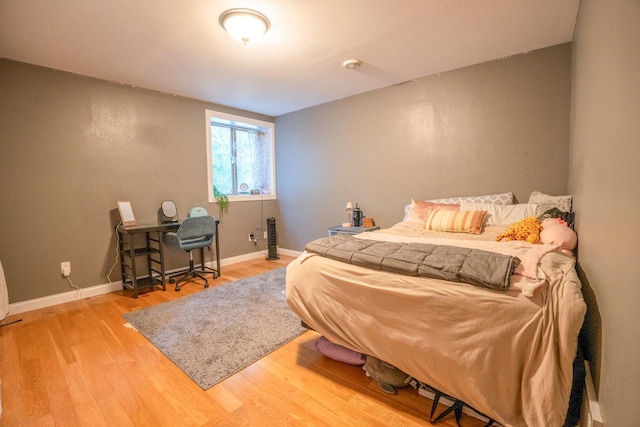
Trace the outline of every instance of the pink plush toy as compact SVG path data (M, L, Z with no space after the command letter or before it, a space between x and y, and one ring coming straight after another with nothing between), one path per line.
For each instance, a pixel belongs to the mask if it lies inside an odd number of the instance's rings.
M577 236L574 230L569 227L565 221L559 218L547 218L542 223L542 230L540 233L540 241L544 244L555 244L560 245L560 250L564 253L571 256L573 255L573 251L577 244Z

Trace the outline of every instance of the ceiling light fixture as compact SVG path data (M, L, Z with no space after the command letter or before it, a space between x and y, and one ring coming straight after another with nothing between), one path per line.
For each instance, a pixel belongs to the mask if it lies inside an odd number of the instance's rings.
M359 60L355 59L349 59L351 60L344 61L342 65L345 69L352 70L358 69L362 64L363 63Z
M246 45L255 41L264 35L270 29L270 22L266 16L261 13L251 9L242 9L239 8L227 10L221 14L219 20L220 25L235 39Z

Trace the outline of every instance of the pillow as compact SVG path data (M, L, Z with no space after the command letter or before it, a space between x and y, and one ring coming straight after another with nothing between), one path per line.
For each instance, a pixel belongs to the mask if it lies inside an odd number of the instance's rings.
M574 212L566 212L562 211L557 208L551 208L540 215L536 218L541 222L546 219L553 218L559 218L565 221L571 229L575 229L574 224L575 220L575 216Z
M441 209L457 211L460 209L460 205L456 204L440 204L412 199L412 203L405 219L406 222L418 223L424 225L431 211Z
M502 205L509 205L513 204L513 193L509 192L499 194L476 196L456 197L441 199L435 199L427 200L427 202L442 204L459 204L464 202L469 203L484 203ZM403 221L407 221L409 212L412 206L411 204L405 206Z
M564 221L556 218L547 218L542 223L542 229L540 233L540 241L545 244L555 244L560 245L560 250L567 255L573 255L573 250L577 244L577 236L574 230L569 227Z
M555 208L565 212L572 212L572 196L568 195L554 196L542 193L538 191L533 191L530 195L528 203L538 205L536 215L539 216L550 209Z
M465 211L482 210L487 211L487 216L486 214L484 226L507 225L520 221L523 219L536 214L537 205L531 204L496 205L494 204L476 203L460 203L460 211Z
M434 231L457 232L461 232L475 234L480 234L482 231L482 227L486 211L479 210L477 211L462 211L440 210L436 210L431 212L426 222L426 229Z
M509 205L513 204L513 193L509 192L504 193L489 195L475 196L456 197L441 199L437 199L428 200L426 201L436 203L459 204L464 202L469 203L487 203L501 205Z
M334 360L353 365L361 365L365 364L364 355L332 342L323 336L320 336L315 342L315 347L318 352Z

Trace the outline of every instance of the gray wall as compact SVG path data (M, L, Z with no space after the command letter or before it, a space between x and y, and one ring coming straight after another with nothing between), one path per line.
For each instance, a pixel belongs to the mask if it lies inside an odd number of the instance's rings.
M173 199L183 219L190 207L197 203L217 217L217 205L208 203L205 149L205 108L214 108L237 114L241 112L207 103L0 59L0 197L4 224L0 245L0 259L4 267L11 303L69 291L71 286L60 276L60 262L71 261L71 278L77 286L84 287L107 283L106 275L115 261L115 226L120 220L115 206L118 199L130 200L138 222L154 222L162 199ZM261 226L260 202L233 203L220 228L221 256L225 258L252 252L252 245L246 240L247 233ZM177 267L189 262L186 254L175 252L170 255L169 267ZM264 217L275 215L275 202L264 202ZM270 121L274 119L246 112L249 117ZM111 280L120 280L119 268L115 267Z
M221 254L224 259L254 251L245 235L263 225L265 217L277 217L280 247L302 251L305 242L326 234L326 228L347 220L344 210L347 200L356 203L381 226L389 226L402 219L403 207L413 197L419 198L512 191L524 202L533 189L558 194L566 192L568 155L571 47L567 44L414 81L289 114L276 118L276 142L278 202L235 202L221 226ZM161 200L174 199L183 218L189 208L198 203L217 215L216 207L207 203L204 109L212 108L234 113L241 112L195 100L102 81L7 60L0 60L0 172L2 179L0 190L7 226L0 242L0 255L7 279L11 304L72 289L59 273L61 261L72 261L72 281L82 288L103 283L115 259L116 199L131 200L138 222L154 221ZM169 269L185 264L184 254L172 253L169 259ZM247 116L269 121L274 119L246 112ZM121 279L115 267L111 280Z
M327 227L348 220L345 210L346 202L359 203L365 214L385 228L402 219L404 206L414 198L434 198L443 196L487 194L512 191L521 202L526 202L532 190L537 190L553 194L565 194L568 177L571 56L570 43L465 68L306 109L276 118L279 218L286 226L280 233L280 245L300 251L308 241L326 234Z
M579 235L579 260L585 276L585 294L591 297L587 322L595 345L594 366L605 426L640 426L640 406L636 403L640 392L640 272L640 226L638 215L640 211L640 119L640 3L636 0L582 0L574 37L572 89L572 121L569 189L574 195L574 205L577 212L576 224Z

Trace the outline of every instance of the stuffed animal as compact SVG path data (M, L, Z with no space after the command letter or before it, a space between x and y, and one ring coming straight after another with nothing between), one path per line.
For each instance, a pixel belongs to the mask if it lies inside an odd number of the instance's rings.
M496 237L496 241L500 241L504 239L505 241L518 240L526 241L532 244L538 243L540 239L541 224L537 219L535 215L533 215L518 222L511 224L506 232L501 234Z
M412 377L395 367L381 360L369 355L365 355L365 363L363 368L371 378L373 378L384 392L390 394L396 394L395 387L403 387L411 383Z
M559 218L547 218L542 223L542 230L540 233L540 237L541 243L548 244L556 244L560 245L560 250L564 253L571 256L573 255L573 250L577 244L577 236L574 230L569 227L566 221Z
M364 355L332 342L322 335L316 340L314 345L317 351L326 356L334 360L345 363L355 365L364 365Z

